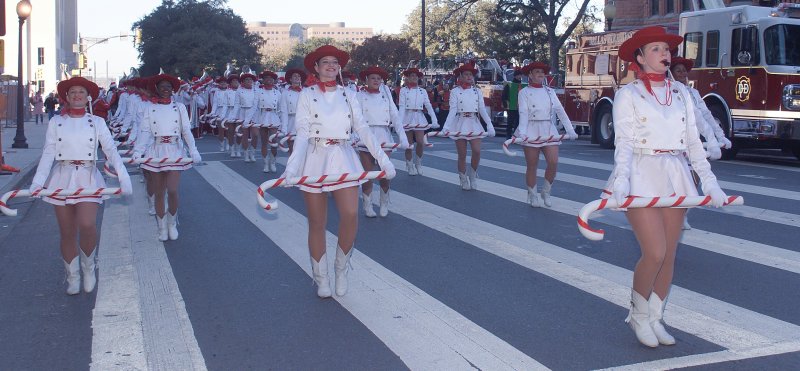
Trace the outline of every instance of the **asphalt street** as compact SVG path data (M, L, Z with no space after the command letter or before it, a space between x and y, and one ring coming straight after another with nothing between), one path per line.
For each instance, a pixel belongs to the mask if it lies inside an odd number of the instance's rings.
M286 154L280 154L278 174L263 174L263 162L247 163L219 152L215 138L207 137L197 141L205 163L182 174L178 241L157 242L155 219L148 216L139 171L132 170L135 195L107 202L97 221L101 231L98 290L90 295L65 296L56 222L51 206L39 200L15 199L9 204L20 211L16 218L0 216L0 331L0 369L18 370L155 369L323 369L327 370L464 369L618 369L781 370L800 369L800 233L800 161L773 151L743 151L735 161L715 161L711 166L727 194L744 196L745 206L693 209L678 252L674 285L663 317L678 344L651 349L641 346L624 320L628 313L632 269L639 256L636 240L621 212L605 211L595 214L590 223L607 231L603 241L592 242L579 235L575 216L582 205L598 198L613 165L613 153L582 140L563 143L552 208L532 208L525 203L524 158L506 156L500 149L501 137L484 140L478 191L461 191L456 173L455 146L443 138L425 151L423 176L408 176L400 153L392 154L399 175L392 181L390 213L386 218L366 218L361 211L348 295L319 300L310 275L305 208L300 192L292 188L270 189L268 197L278 199L279 209L265 213L256 203L256 185L282 173ZM334 256L338 216L331 201L328 216L328 256ZM540 183L545 163L540 161Z

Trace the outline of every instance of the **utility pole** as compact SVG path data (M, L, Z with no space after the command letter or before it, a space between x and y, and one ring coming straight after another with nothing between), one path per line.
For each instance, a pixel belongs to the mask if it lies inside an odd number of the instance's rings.
M425 0L421 0L421 57L420 68L424 68L426 65L426 30L425 21L426 7Z

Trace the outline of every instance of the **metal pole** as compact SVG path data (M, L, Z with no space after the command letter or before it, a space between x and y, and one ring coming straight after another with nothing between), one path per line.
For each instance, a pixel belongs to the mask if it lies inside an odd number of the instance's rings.
M28 146L24 132L24 124L23 101L22 75L23 71L22 62L23 43L22 38L23 25L25 20L22 18L19 19L19 32L18 55L18 73L17 96L17 123L16 134L11 148L28 148Z
M421 0L421 56L421 60L420 67L423 68L426 66L426 38L425 21L425 17L426 9L425 0Z

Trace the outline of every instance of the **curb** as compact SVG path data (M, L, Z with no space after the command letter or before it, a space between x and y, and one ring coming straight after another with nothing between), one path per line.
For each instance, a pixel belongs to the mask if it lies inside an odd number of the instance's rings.
M1 195L12 190L18 189L22 185L30 182L33 177L35 170L38 165L41 156L38 156L35 161L33 161L22 168L19 172L12 175L9 182L4 186L0 188L0 195Z

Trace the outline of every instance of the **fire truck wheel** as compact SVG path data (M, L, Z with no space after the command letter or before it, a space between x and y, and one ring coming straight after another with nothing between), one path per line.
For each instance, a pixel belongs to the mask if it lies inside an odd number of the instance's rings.
M717 123L723 130L726 135L731 141L733 145L733 148L727 149L722 149L722 160L730 160L734 159L738 151L738 149L734 140L730 135L730 125L729 120L724 107L720 104L713 104L709 107L709 111L713 114L711 115L716 119Z
M604 104L600 106L595 114L595 121L592 130L595 133L597 142L604 148L610 149L614 149L614 141L615 137L613 123L612 106L609 104Z

